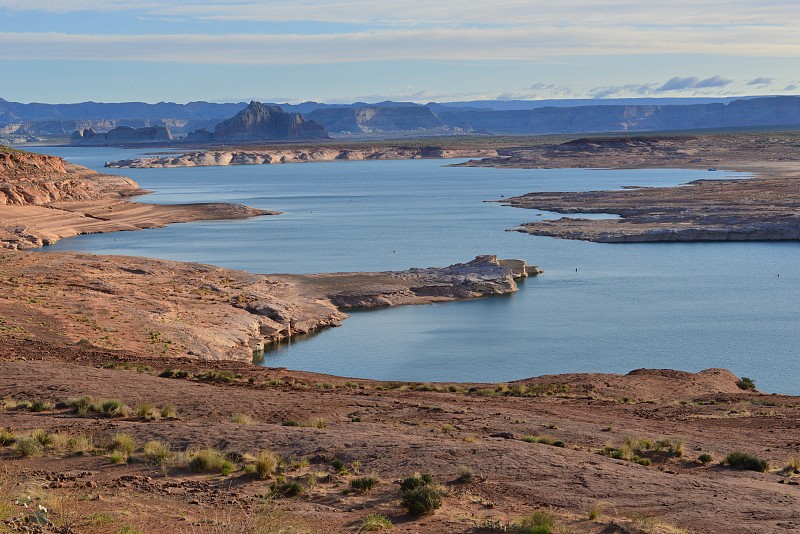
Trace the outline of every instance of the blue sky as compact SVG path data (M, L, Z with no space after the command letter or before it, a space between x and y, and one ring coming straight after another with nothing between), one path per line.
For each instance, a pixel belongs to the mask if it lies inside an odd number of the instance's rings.
M770 94L800 93L800 13L795 0L758 2L737 0L608 1L596 0L479 0L382 2L375 0L323 1L171 0L0 0L0 97L21 102L138 101L238 101L252 99L282 102L316 101L337 102L393 100L436 101L506 98L582 98L723 96Z

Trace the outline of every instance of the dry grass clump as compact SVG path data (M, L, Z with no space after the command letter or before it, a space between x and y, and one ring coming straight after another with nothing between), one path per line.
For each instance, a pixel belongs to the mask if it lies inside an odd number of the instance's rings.
M364 519L361 526L361 531L373 531L388 530L393 527L392 521L384 515L378 514L371 514Z
M278 459L276 455L270 451L261 451L256 457L254 462L255 472L256 476L260 479L267 479L275 473L278 463Z
M147 462L158 465L163 467L173 456L173 454L169 445L162 442L153 440L145 443L143 447L143 459Z
M231 418L231 422L238 424L247 425L251 425L255 422L253 418L249 415L241 413L236 413Z
M235 464L221 451L209 448L188 452L188 466L191 471L197 473L218 471L222 474L227 475L234 471Z

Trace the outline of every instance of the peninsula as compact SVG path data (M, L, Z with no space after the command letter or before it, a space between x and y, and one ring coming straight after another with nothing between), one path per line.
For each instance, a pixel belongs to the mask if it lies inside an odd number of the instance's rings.
M578 139L554 145L500 149L497 156L468 162L463 165L505 168L677 168L753 172L753 178L715 181L713 172L709 172L708 178L677 187L661 188L629 187L620 191L562 192L531 193L498 201L510 206L564 213L604 213L620 215L619 219L562 218L558 220L533 222L522 225L516 230L537 235L602 242L739 241L800 240L800 155L797 151L800 133L795 131L726 133L685 136L610 136Z

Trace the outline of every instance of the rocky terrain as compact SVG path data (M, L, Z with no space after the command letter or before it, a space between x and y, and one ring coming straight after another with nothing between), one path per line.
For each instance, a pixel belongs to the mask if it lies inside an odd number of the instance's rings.
M476 147L472 148L431 146L417 147L370 146L342 147L321 145L298 148L288 148L279 146L248 149L195 151L172 155L122 160L106 163L107 168L150 168L271 164L347 160L376 160L432 158L436 159L474 157L489 157L497 155L496 149Z
M64 253L0 253L0 276L6 281L0 311L5 327L27 332L32 338L72 343L87 340L99 347L128 350L164 357L187 354L203 359L252 361L253 355L272 342L338 325L348 317L342 309L362 309L455 300L516 292L515 279L542 272L526 264L483 255L468 263L448 267L377 273L340 273L309 275L259 275L209 266L130 257L102 257ZM32 326L25 317L34 318L48 328Z
M232 204L154 205L131 202L125 198L146 193L133 180L123 177L100 174L87 168L65 162L60 158L19 151L0 146L0 248L25 249L51 244L63 238L88 233L98 233L159 227L167 224L197 220L245 217L275 213Z
M552 524L544 533L788 533L800 530L800 492L797 455L800 448L800 398L741 391L734 376L720 368L696 373L643 369L624 375L552 375L503 384L436 384L368 381L258 367L238 362L206 362L184 357L164 358L78 345L25 340L26 334L6 331L0 347L0 389L3 393L0 450L0 526L21 530L39 519L52 523L44 532L365 532L379 514L394 532L525 532L523 525ZM401 502L400 481L417 473L430 474L441 506L430 515L409 514ZM734 453L749 454L759 462L757 470L734 469L724 460Z
M538 235L606 242L797 240L800 236L800 135L796 131L726 135L584 138L553 146L501 150L497 157L467 163L467 165L524 168L586 167L591 168L673 168L718 169L753 172L756 178L731 180L713 180L714 173L709 173L709 179L671 188L630 188L620 191L562 192L534 193L501 200L510 206L566 213L606 213L620 215L619 219L563 219L528 223L517 230Z

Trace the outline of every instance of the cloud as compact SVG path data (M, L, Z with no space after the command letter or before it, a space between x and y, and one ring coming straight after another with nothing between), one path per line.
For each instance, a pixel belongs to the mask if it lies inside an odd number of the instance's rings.
M800 82L796 82L786 86L783 90L786 91L794 91L800 88Z
M551 61L556 57L582 56L587 57L627 54L695 54L699 53L738 56L800 57L800 31L774 35L775 30L751 28L746 31L749 35L707 35L704 29L681 32L646 29L632 29L610 33L603 30L568 27L547 28L477 28L399 29L371 30L347 33L291 34L159 34L142 35L0 32L0 58L16 60L71 60L187 62L213 64L311 64L374 61L415 60L478 61ZM722 87L731 81L716 76L702 80L695 78L675 78L662 85L662 91L692 88ZM769 42L758 43L763 32L772 35Z
M654 91L660 93L674 91L679 91L689 89L693 89L714 88L723 87L732 83L732 80L726 79L716 75L702 80L696 77L673 77L660 86Z
M723 87L731 84L734 80L727 79L717 75L711 77L701 80L697 81L693 87L698 89L703 88L712 88Z
M113 12L130 11L153 17L181 17L199 21L260 22L311 21L350 24L376 24L396 26L463 25L467 24L517 26L572 24L588 28L602 26L633 26L644 25L660 28L670 26L730 28L736 26L769 26L796 28L800 22L800 11L793 0L772 0L767 3L756 3L751 0L670 0L653 0L646 2L638 0L617 0L600 5L594 0L561 0L557 3L549 0L494 0L488 10L484 0L450 0L446 2L432 2L428 0L406 0L402 2L381 2L373 0L297 0L290 2L283 0L146 0L139 2L128 0L0 0L0 9L54 13L81 12Z
M774 78L760 77L747 81L747 85L752 86L764 86L773 84L776 80Z

